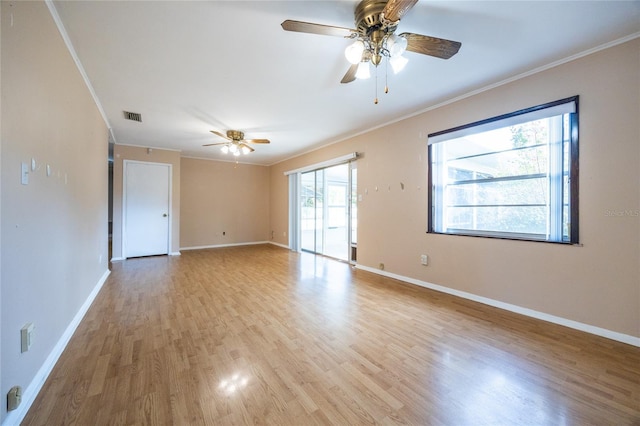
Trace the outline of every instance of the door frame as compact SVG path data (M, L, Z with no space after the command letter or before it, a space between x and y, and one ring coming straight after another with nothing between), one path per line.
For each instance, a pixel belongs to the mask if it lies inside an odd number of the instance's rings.
M169 217L167 235L168 233L167 244L167 255L172 254L172 237L173 219L172 208L173 204L172 200L173 196L173 168L171 163L152 162L123 159L123 171L122 206L122 224L121 247L122 258L127 260L126 243L126 237L127 221L126 214L127 210L126 206L127 196L127 167L131 164L140 164L164 166L168 167L168 213Z
M301 216L300 201L301 179L301 174L307 172L345 163L350 163L350 169L359 157L358 152L353 152L348 154L335 158L284 172L284 175L289 178L289 192L288 196L289 206L288 224L289 236L288 241L290 249L297 252L301 252L300 224ZM349 203L349 218L351 218L351 203ZM351 192L351 172L349 175L350 185L349 189ZM349 231L349 241L351 241L351 229ZM349 221L349 226L351 227L351 219Z
M357 158L355 157L344 161L327 164L326 162L317 168L308 167L299 171L290 172L296 177L295 186L290 180L290 202L295 203L296 215L290 210L289 224L290 234L290 247L295 240L298 253L303 251L315 254L329 257L352 264L357 264L352 255L352 216L353 212L351 203L353 186L352 177L352 171ZM345 206L347 217L346 234L347 232L346 253L346 258L344 259L331 256L325 253L325 248L328 212L329 205L326 201L328 194L327 176L324 170L342 165L347 165L346 195ZM314 250L303 249L301 241L302 225L301 206L302 174L310 173L314 172L314 192L317 187L317 172L323 171L322 182L323 180L323 203L322 250L317 252L317 230L314 230ZM296 226L292 225L293 220L297 222ZM295 231L296 235L292 235L291 231ZM314 223L317 218L315 215Z

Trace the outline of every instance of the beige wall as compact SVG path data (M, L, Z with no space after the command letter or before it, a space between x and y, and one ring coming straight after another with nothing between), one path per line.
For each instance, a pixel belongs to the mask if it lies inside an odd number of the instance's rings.
M610 211L640 211L640 194L638 172L640 164L640 40L636 39L496 88L271 167L271 225L278 243L287 244L287 180L282 172L356 151L364 154L358 162L358 193L364 197L359 204L358 264L375 269L381 261L389 272L632 336L640 337L640 216L611 216ZM427 234L427 163L426 134L574 95L580 95L580 246ZM422 253L430 256L430 266L421 266L419 260Z
M269 167L189 158L182 158L181 163L181 240L180 247L188 248L270 241L269 198Z
M141 147L122 145L114 145L113 182L113 221L112 244L112 257L115 261L123 257L122 248L123 235L122 220L123 178L123 160L129 160L168 164L172 164L172 182L171 195L172 199L171 226L171 253L175 254L179 252L180 233L181 175L181 168L180 153L175 151L156 149L149 150Z
M1 115L1 230L2 240L0 293L1 297L1 379L0 387L2 420L6 417L6 394L12 386L19 385L26 389L91 293L107 272L107 128L56 27L44 2L11 2L11 13L7 13L8 3L2 2L1 47L2 108ZM26 354L20 352L20 328L30 322L35 326L33 346ZM30 173L28 186L20 184L20 166L22 162L30 163L33 157L36 161L36 170ZM47 177L46 164L51 166L51 175Z

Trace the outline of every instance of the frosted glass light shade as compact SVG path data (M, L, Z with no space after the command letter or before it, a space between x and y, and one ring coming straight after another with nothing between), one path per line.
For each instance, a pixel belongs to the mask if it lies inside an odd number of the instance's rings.
M405 67L408 62L408 59L402 56L400 56L390 57L389 62L392 67L394 74L396 74L400 72Z
M360 62L357 69L355 76L358 79L366 79L370 78L370 70L369 63L368 61L366 62Z
M393 34L387 38L386 47L392 57L400 56L406 51L407 45L407 39L403 37Z
M223 154L227 154L229 151L229 147L227 145L223 145L221 148L221 150Z
M345 49L345 56L350 63L355 65L361 61L363 52L365 47L363 42L361 40L357 40Z
M251 152L249 148L246 146L242 146L241 150L244 155L246 155L250 153Z

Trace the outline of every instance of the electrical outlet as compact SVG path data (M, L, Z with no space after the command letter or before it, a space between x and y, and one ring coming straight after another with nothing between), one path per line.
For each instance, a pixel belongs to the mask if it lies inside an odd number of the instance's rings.
M421 260L420 260L422 265L427 266L428 264L428 256L426 254L422 254L424 255L421 255Z
M15 386L8 391L7 400L7 411L11 411L17 409L21 402L22 390L20 386Z

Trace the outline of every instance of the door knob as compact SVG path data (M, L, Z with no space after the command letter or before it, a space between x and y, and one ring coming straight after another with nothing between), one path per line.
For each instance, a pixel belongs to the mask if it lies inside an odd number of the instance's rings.
M165 214L163 214L163 217L167 217L168 216L165 212Z

